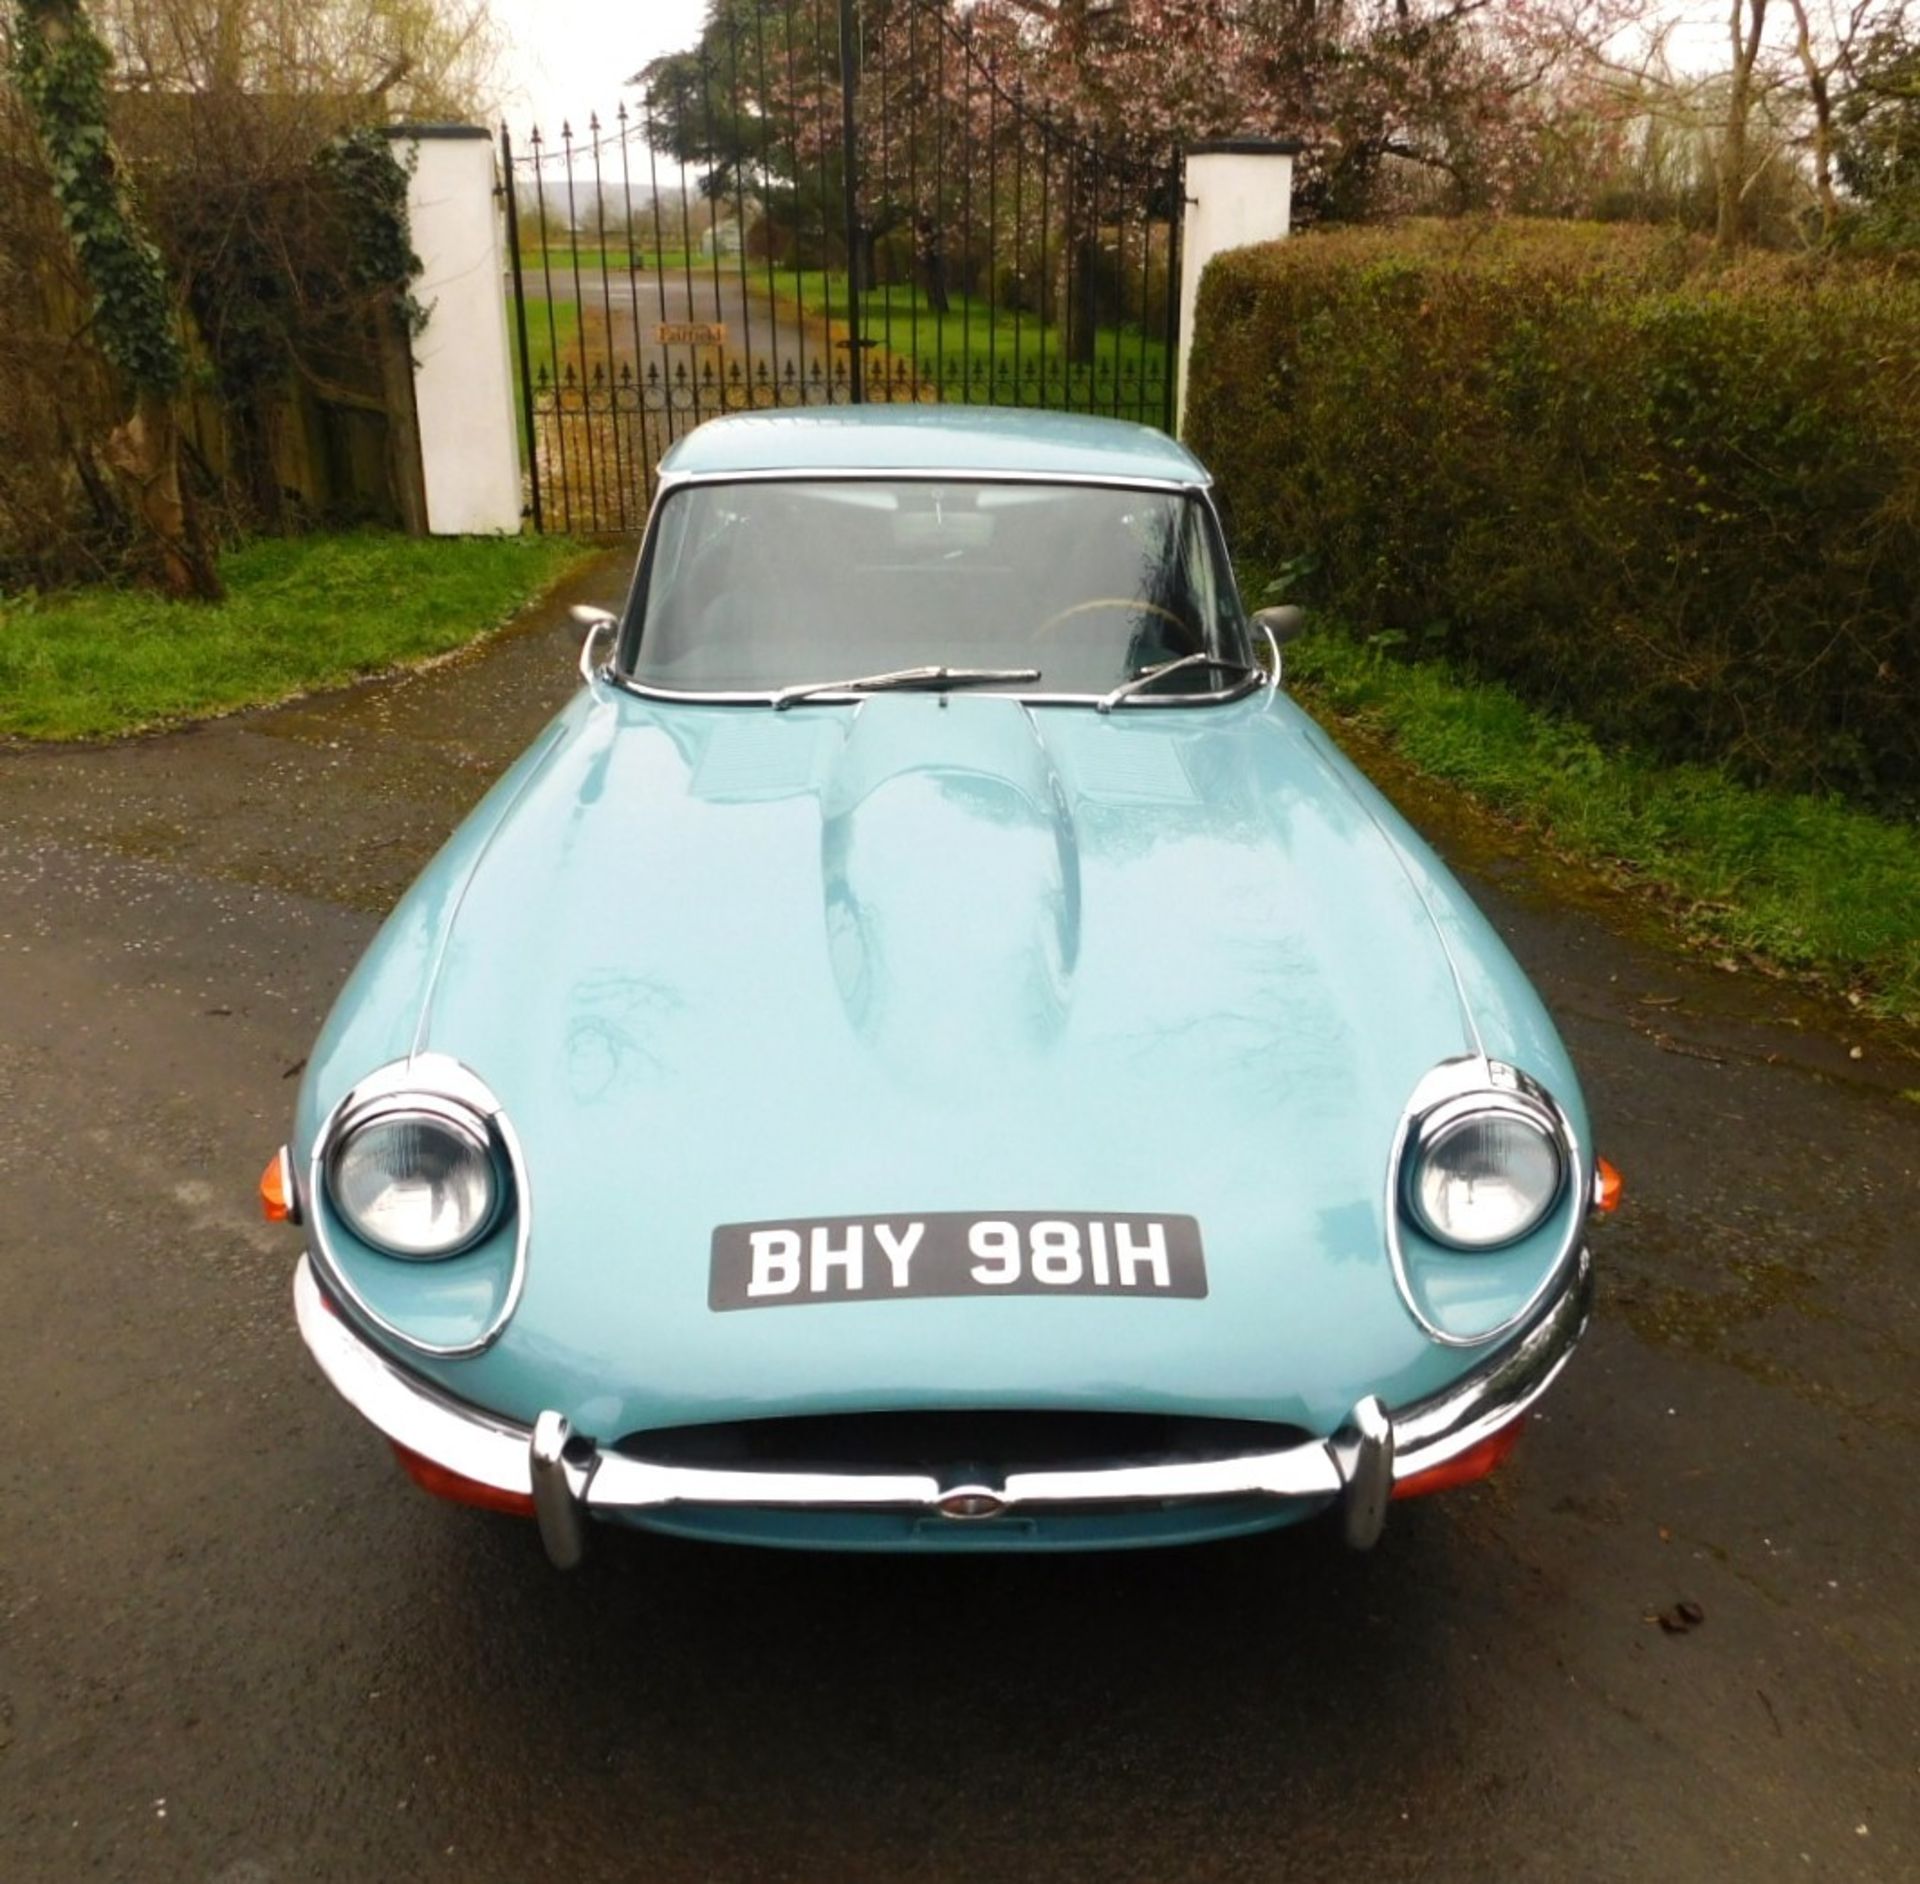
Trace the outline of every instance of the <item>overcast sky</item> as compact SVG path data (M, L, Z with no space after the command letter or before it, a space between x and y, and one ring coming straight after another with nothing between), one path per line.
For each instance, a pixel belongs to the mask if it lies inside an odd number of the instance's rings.
M562 119L570 119L577 133L583 130L590 110L607 119L621 101L633 102L622 82L657 54L684 49L696 42L706 9L705 0L492 0L491 11L511 42L502 66L503 91L502 108L517 139L535 122L548 135L557 134Z

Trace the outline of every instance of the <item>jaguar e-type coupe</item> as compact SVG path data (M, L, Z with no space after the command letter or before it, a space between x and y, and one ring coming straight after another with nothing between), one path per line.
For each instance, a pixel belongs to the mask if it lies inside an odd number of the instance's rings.
M1473 1480L1502 1460L1586 1323L1589 1214L1613 1201L1572 1066L1539 999L1456 881L1283 688L1281 646L1301 625L1293 609L1242 610L1204 468L1161 433L1086 416L886 407L738 415L698 427L667 453L626 606L591 622L580 691L411 887L352 976L310 1056L290 1140L262 1178L267 1207L305 1232L293 1290L299 1329L321 1371L430 1491L534 1518L549 1556L571 1565L597 1520L710 1539L815 1547L1067 1549L1205 1540L1329 1513L1355 1546L1377 1539L1391 1500Z

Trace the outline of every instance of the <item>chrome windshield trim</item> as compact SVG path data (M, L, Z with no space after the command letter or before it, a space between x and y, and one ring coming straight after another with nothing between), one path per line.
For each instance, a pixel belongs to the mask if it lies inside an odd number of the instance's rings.
M1197 467L1195 476L1182 478L1112 473L942 467L891 467L878 464L858 467L803 466L684 472L663 469L658 475L654 509L669 491L704 485L755 482L897 481L930 483L1047 484L1170 492L1207 492L1213 487L1211 474Z
M524 1290L531 1232L532 1206L526 1163L520 1142L497 1097L476 1073L448 1055L418 1052L369 1073L344 1095L325 1117L308 1155L308 1253L327 1285L374 1328L417 1353L436 1359L470 1358L488 1349L499 1337L516 1310ZM448 1100L482 1117L506 1165L512 1193L506 1205L514 1217L514 1257L508 1285L499 1310L477 1337L462 1343L438 1344L424 1341L381 1314L355 1286L330 1237L328 1219L332 1207L325 1190L326 1170L342 1120L371 1102L405 1097ZM423 1260L381 1254L381 1260L415 1263ZM459 1252L429 1262L459 1262Z
M1246 619L1208 472L1186 479L1087 473L795 466L787 468L659 474L636 558L634 578L621 617L612 657L599 671L601 681L632 697L675 704L726 706L768 706L784 689L673 689L633 678L622 665L622 651L632 649L639 630L635 618L661 512L668 498L679 490L736 483L809 482L890 482L1051 485L1185 495L1198 501L1207 513L1232 615L1244 629ZM1256 670L1229 687L1205 692L1143 697L1133 704L1148 710L1199 707L1231 703L1269 685L1268 677ZM1034 706L1097 707L1105 693L1037 693L974 689ZM842 696L815 695L837 705ZM848 693L848 702L866 697Z
M478 1483L531 1496L538 1482L551 1506L559 1480L584 1509L610 1516L688 1505L782 1509L889 1510L966 1517L970 1501L995 1500L1000 1510L1053 1510L1261 1498L1317 1509L1338 1502L1356 1507L1348 1535L1363 1544L1377 1531L1379 1478L1387 1470L1396 1484L1459 1456L1528 1411L1558 1378L1587 1324L1592 1298L1592 1262L1584 1247L1559 1289L1525 1333L1439 1392L1390 1414L1364 1399L1334 1434L1273 1452L1217 1461L1009 1474L999 1485L977 1470L949 1485L929 1473L799 1472L677 1466L596 1448L553 1415L532 1428L458 1401L378 1349L329 1303L306 1256L295 1267L293 1292L300 1333L324 1375L346 1401L393 1442ZM553 1528L564 1540L569 1534L560 1512Z
M607 669L602 676L609 684L634 697L674 704L733 707L746 706L766 707L777 704L782 690L756 691L667 689L635 680ZM1152 710L1228 704L1267 687L1268 677L1256 668L1227 689L1200 693L1129 697L1129 710ZM1039 693L976 685L965 690L981 697L1010 699L1026 706L1063 706L1092 708L1098 712L1104 695L1092 693ZM830 704L858 703L874 696L864 692L837 693L813 693L810 698Z

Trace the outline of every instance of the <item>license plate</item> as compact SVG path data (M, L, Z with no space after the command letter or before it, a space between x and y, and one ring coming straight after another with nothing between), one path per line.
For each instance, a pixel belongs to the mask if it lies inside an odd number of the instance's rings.
M717 1226L712 1236L709 1307L718 1311L785 1305L930 1297L1056 1294L1203 1299L1208 1291L1199 1225L1191 1215L1008 1212L998 1214L944 1213L757 1222Z

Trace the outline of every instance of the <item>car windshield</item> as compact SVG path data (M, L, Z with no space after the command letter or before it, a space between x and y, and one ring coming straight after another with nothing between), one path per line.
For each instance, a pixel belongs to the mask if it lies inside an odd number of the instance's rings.
M664 499L643 574L639 640L625 675L638 685L680 692L772 693L870 676L900 684L967 684L971 691L1100 697L1152 668L1193 654L1219 657L1221 667L1188 661L1130 692L1130 703L1217 694L1240 685L1248 651L1208 509L1188 493L1089 485L844 478L695 484ZM902 682L901 670L955 669L950 683L937 675Z

